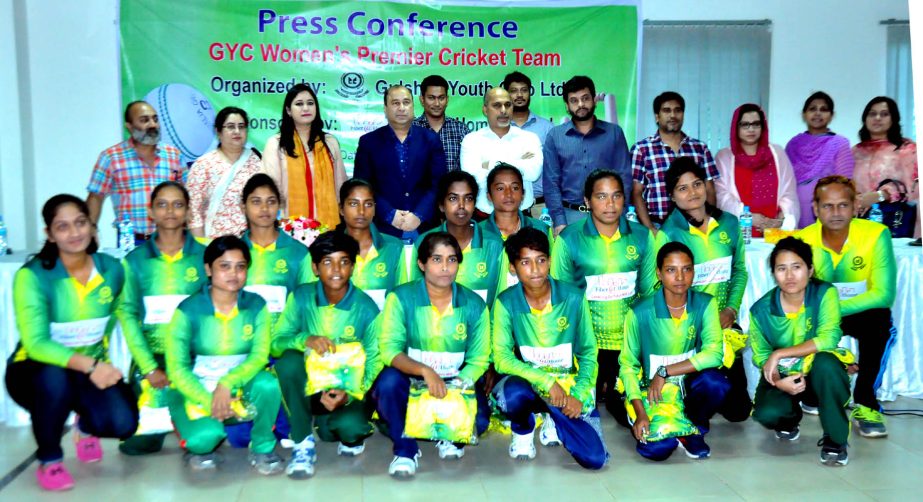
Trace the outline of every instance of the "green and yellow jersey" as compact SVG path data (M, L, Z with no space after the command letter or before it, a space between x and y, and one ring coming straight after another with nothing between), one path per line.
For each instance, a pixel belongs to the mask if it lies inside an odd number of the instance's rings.
M212 393L219 383L233 392L241 388L265 368L268 361L270 345L270 318L265 302L259 295L245 291L239 292L237 304L230 314L217 312L212 301L209 286L205 286L198 292L181 302L175 312L169 328L172 335L166 338L166 354L167 374L173 385L188 401L200 407L208 414L211 409Z
M848 237L840 253L835 252L824 245L822 237L822 224L818 221L801 230L797 236L812 247L815 277L823 281L833 283L839 294L842 315L847 316L871 309L880 308L891 308L895 299L897 267L890 232L886 226L867 220L855 218L850 223Z
M654 241L649 230L642 225L620 218L618 231L610 238L600 235L591 217L564 229L555 241L551 257L551 275L556 279L575 284L585 292L590 308L599 349L621 350L625 316L631 304L639 297L650 292L656 282Z
M125 284L118 307L123 314L122 330L134 361L144 376L159 367L153 355L163 355L165 350L165 339L169 334L169 325L178 304L189 296L201 290L208 281L204 268L204 251L206 246L187 231L183 248L174 257L163 254L155 243L156 232L150 239L127 255L122 262L125 272Z
M374 300L379 310L383 307L386 294L400 284L407 282L408 276L406 264L405 247L403 241L393 236L380 233L373 223L370 228L373 243L365 258L357 256L351 279L353 284Z
M499 373L518 376L526 380L539 392L545 393L564 376L571 376L574 382L569 394L584 403L593 403L598 368L596 343L589 306L582 291L570 284L550 279L551 295L548 305L542 310L534 309L528 304L521 284L514 285L500 294L492 312L492 344L494 365Z
M450 306L441 313L431 303L423 278L397 287L394 291L388 294L382 316L382 325L379 340L382 363L389 366L396 355L404 353L412 359L432 367L442 378L458 377L467 381L474 382L485 372L490 361L490 321L486 305L478 294L459 284L453 284L453 297Z
M782 348L792 347L813 339L818 352L831 350L837 347L842 335L840 305L836 288L827 282L811 279L806 289L803 307L796 313L788 314L782 309L779 287L774 287L750 307L750 317L749 339L753 354L753 362L758 367L762 367L773 351Z
M624 344L619 358L620 368L619 375L625 387L627 400L642 399L642 388L646 388L658 368L687 360L699 371L710 368L717 368L722 364L723 348L723 338L716 301L711 295L691 290L687 293L686 310L681 318L674 320L666 303L663 290L661 289L637 301L626 316Z
M669 215L655 238L654 256L665 243L675 241L685 244L693 252L695 267L693 287L696 291L708 293L716 299L719 312L728 306L739 312L748 279L748 273L746 268L745 247L740 235L738 219L725 211L717 218L709 217L705 233L689 224L678 210L674 210Z
M503 252L499 271L499 276L500 282L497 291L498 294L508 288L519 283L518 278L515 273L509 272L509 261L505 252ZM554 241L552 229L546 224L539 220L527 216L519 210L520 228L534 228L548 235L549 249ZM478 224L482 232L487 235L500 238L504 243L509 236L503 235L496 223L495 217L495 213L491 213L488 218Z
M123 290L125 279L124 270L118 260L102 253L90 254L95 269L86 284L82 284L69 274L59 259L51 270L44 269L39 258L33 258L17 271L13 285L13 303L20 339L12 358L13 363L28 360L65 368L71 357L77 353L103 360L108 360L107 332L111 324L111 316L122 317L117 309L118 299Z
M474 231L473 236L468 246L462 250L463 258L458 270L456 282L472 290L482 298L488 306L492 306L496 296L501 272L500 268L503 252L503 241L496 237L484 233L478 225L472 223ZM417 264L417 250L424 237L430 233L437 232L447 232L446 223L421 235L415 243L410 263L411 268L410 279L422 279L422 273Z
M271 355L278 358L287 350L305 352L305 342L309 336L323 336L329 338L336 344L359 342L362 346L366 357L364 379L364 389L369 389L383 366L379 354L378 336L381 326L378 308L373 299L354 285L350 286L345 296L336 304L331 305L327 299L320 281L298 286L288 297L285 309L272 336Z
M311 267L311 261L308 248L281 230L276 242L265 247L260 246L250 241L250 231L246 230L242 237L250 250L252 262L248 270L246 290L260 295L267 302L267 308L271 315L271 323L275 323L283 310L289 293L299 285L316 280Z

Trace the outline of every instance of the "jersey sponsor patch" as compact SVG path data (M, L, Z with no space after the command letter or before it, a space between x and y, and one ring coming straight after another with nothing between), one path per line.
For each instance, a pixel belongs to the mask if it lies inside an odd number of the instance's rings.
M572 343L565 343L551 347L543 347L519 346L520 353L525 361L529 363L534 367L541 368L570 369L573 365Z
M442 378L450 378L458 376L460 369L464 362L465 356L465 352L439 352L423 351L419 349L409 348L407 353L410 358L429 366Z
M867 285L866 281L859 281L855 282L846 282L834 283L840 300L846 300L857 296L866 292L867 290Z
M55 322L50 322L50 333L52 340L66 347L84 347L94 345L100 342L104 337L106 328L110 319L110 315L105 317L76 321L59 323Z
M635 295L636 289L637 271L613 273L586 276L586 298L590 301L608 301L629 298Z
M695 350L691 350L685 353L673 355L660 355L652 354L648 357L650 362L648 379L652 379L656 374L657 369L661 366L668 366L672 364L690 359L695 354Z
M279 313L284 310L287 294L287 288L284 286L262 285L248 285L243 289L249 292L258 294L267 302L267 308L270 313Z
M693 282L693 286L700 286L727 282L731 279L732 265L732 256L728 256L719 258L702 263L695 264L695 274Z
M153 295L143 297L143 302L145 310L145 314L143 324L153 325L156 324L165 324L170 322L176 309L181 302L190 295Z
M243 363L247 356L247 354L235 355L211 356L196 355L193 372L199 379L202 384L210 393L214 391L221 378L222 378L233 369Z

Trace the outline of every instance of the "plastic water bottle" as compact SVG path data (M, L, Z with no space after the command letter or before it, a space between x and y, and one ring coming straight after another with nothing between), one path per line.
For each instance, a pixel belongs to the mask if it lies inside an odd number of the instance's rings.
M636 213L635 208L633 205L629 205L628 208L628 212L625 218L629 221L638 222L638 218Z
M4 221L1 215L0 218L0 256L6 255L9 249L8 244L8 237L7 230Z
M883 214L879 207L878 203L873 204L869 213L868 219L877 223L883 223Z
M135 244L134 229L133 224L128 213L123 213L122 219L118 221L119 247L123 254L123 256L135 248Z
M540 217L539 215L539 220L546 224L550 227L554 227L552 218L547 207L543 208Z
M752 239L752 215L749 206L744 206L743 211L739 217L740 227L740 231L745 245L750 244Z

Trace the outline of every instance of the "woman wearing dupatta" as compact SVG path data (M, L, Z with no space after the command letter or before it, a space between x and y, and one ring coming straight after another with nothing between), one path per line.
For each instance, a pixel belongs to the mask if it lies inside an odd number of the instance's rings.
M315 93L308 85L299 84L292 87L285 96L279 134L273 136L268 140L264 149L263 171L272 177L281 191L283 199L282 206L283 213L288 216L304 216L315 219L332 228L340 222L337 194L340 187L347 179L338 141L322 130L323 123L320 117L320 107Z
M214 127L218 135L218 147L197 159L190 169L186 186L190 196L190 231L195 236L211 239L223 235L240 235L248 226L240 203L242 190L248 179L262 169L260 153L254 148L247 148L249 118L245 110L235 107L224 107L216 116Z
M747 205L753 216L753 235L759 237L765 228L777 228L781 226L784 216L791 215L797 222L801 211L798 199L794 173L786 153L781 147L769 143L769 133L764 111L757 104L747 103L735 109L731 125L730 147L722 149L716 156L716 165L721 176L716 180L717 206L722 210L738 217Z
M833 117L834 105L832 98L828 94L818 91L809 96L803 107L803 118L809 130L793 137L786 146L785 150L792 165L796 177L798 197L800 204L800 216L797 228L806 227L815 221L812 205L814 189L818 179L831 175L841 175L852 179L854 162L848 139L832 132L828 127Z

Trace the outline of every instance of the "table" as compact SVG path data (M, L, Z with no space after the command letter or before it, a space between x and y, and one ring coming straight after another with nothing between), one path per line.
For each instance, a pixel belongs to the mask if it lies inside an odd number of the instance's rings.
M900 395L923 400L923 301L923 249L907 245L912 239L894 239L893 243L897 267L896 296L892 311L893 322L897 330L897 338L891 349L878 394L879 399L890 402ZM739 323L746 332L749 326L749 307L775 285L768 262L769 256L774 246L756 238L746 250L746 265L749 275L747 287L741 304ZM759 371L752 363L752 357L749 347L744 353L747 363L747 373L752 393L760 377ZM860 357L855 340L845 336L845 344Z

